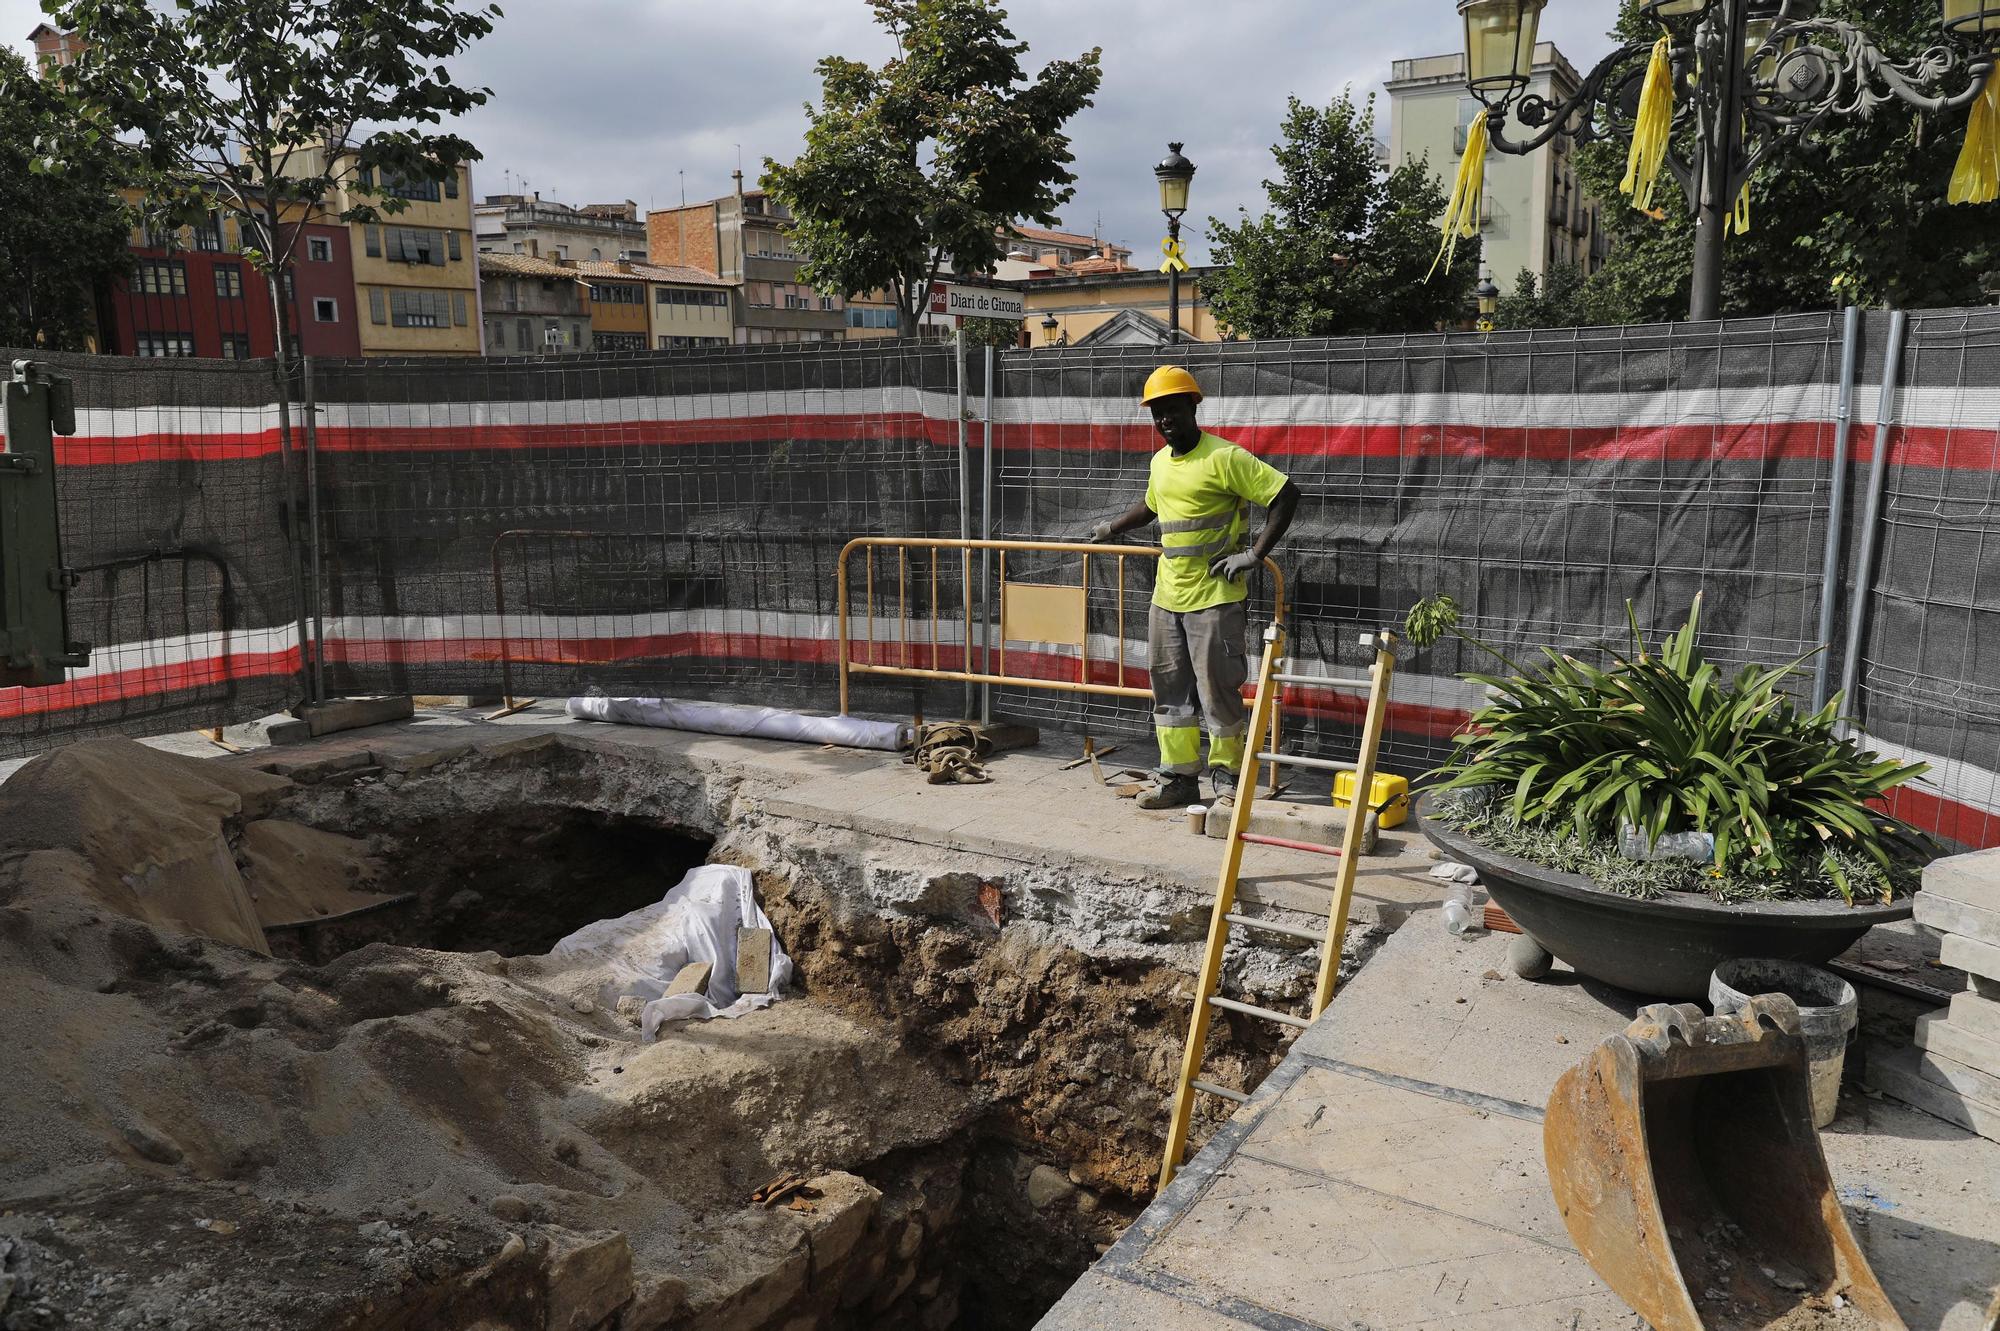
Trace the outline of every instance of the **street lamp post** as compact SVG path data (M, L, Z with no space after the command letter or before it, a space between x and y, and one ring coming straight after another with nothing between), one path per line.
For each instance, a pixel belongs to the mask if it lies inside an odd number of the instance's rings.
M1474 289L1478 313L1477 330L1483 333L1490 333L1495 329L1498 303L1500 292L1489 276L1483 276Z
M1169 154L1156 165L1154 172L1158 184L1161 208L1168 221L1168 235L1163 246L1165 260L1161 266L1169 275L1168 316L1171 342L1180 341L1179 316L1180 275L1188 267L1183 257L1179 239L1181 219L1188 205L1189 188L1196 166L1181 154L1182 142L1171 142Z
M1870 34L1850 23L1817 17L1818 0L1653 0L1644 10L1667 32L1672 128L1691 150L1685 157L1670 139L1664 163L1680 186L1696 225L1689 318L1718 318L1726 236L1733 206L1761 164L1803 141L1825 122L1871 115L1893 99L1927 112L1966 106L1982 93L1996 59L1991 45L2000 37L2000 0L1941 0L1941 43L1899 63L1882 51ZM1582 142L1632 138L1652 42L1634 42L1609 55L1586 75L1573 95L1559 102L1527 91L1543 0L1457 0L1465 28L1467 88L1485 105L1488 142L1503 153L1526 155L1560 134ZM1517 141L1506 138L1510 115L1528 134Z
M1057 331L1059 323L1055 316L1051 313L1045 316L1041 323L1044 334L1045 345L1055 345Z

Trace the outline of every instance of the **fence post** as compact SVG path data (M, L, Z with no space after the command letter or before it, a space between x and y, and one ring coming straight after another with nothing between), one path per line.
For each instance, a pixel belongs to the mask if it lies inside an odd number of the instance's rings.
M962 316L955 330L954 351L959 498L959 539L970 540L971 505L968 452L965 328ZM963 663L969 667L971 660L972 638L971 593L969 587L962 589L967 612L961 650ZM973 685L969 680L964 684L962 718L969 719L973 714Z
M995 469L993 453L993 408L995 348L987 344L984 357L984 375L981 512L980 540L992 540L992 510ZM990 674L993 631L992 583L990 577L991 550L981 549L981 672ZM982 684L980 695L980 720L983 725L991 725L991 684Z
M302 357L303 373L302 409L306 451L306 532L309 562L308 589L312 629L311 700L318 702L326 700L324 661L324 585L320 532L320 490L317 466L317 405L314 382L312 357Z
M1907 323L1906 311L1892 311L1887 351L1883 367L1869 482L1863 513L1860 550L1854 566L1854 595L1850 609L1842 667L1841 690L1849 719L1858 716L1856 688L1873 584L1877 525L1889 462L1888 451ZM1852 720L1842 724L1842 734L1852 734Z
M1815 712L1824 706L1828 696L1835 612L1839 588L1839 556L1844 537L1844 516L1849 463L1849 442L1860 323L1860 308L1850 305L1844 311L1841 365L1837 404L1827 530L1824 548L1820 603L1816 639L1819 652L1815 662L1812 707Z
M282 507L299 658L299 681L308 703L320 701L314 685L313 654L301 551L304 514L300 501L300 480L295 463L291 432L291 409L293 398L289 381L293 365L280 347L272 362L278 389L279 433L283 499Z

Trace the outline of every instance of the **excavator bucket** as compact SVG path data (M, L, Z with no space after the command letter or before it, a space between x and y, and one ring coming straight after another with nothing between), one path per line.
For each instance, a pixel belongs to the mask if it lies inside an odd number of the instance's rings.
M1754 1331L1791 1326L1861 1331L1907 1331L1870 1268L1844 1218L1813 1123L1805 1050L1794 1003L1783 995L1763 995L1730 1016L1706 1018L1695 1005L1648 1005L1623 1034L1608 1038L1558 1080L1547 1106L1544 1155L1553 1191L1571 1237L1600 1278L1656 1331Z

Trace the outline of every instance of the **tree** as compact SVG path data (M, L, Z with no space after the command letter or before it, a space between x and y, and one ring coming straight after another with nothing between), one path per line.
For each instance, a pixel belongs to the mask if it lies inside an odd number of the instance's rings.
M435 123L484 103L489 90L456 86L442 63L491 30L498 5L461 10L457 0L411 0L385 7L368 0L183 0L163 11L142 0L42 0L53 22L80 32L83 54L61 73L75 122L119 135L127 181L142 193L142 215L161 228L196 221L214 207L236 214L251 240L244 255L264 275L271 291L280 356L289 347L289 308L280 291L309 217L329 214L344 222L369 222L407 206L382 181L440 180L480 154L457 135L408 128ZM330 206L344 187L353 202L335 213ZM357 139L362 126L380 127Z
M1503 329L1580 327L1602 322L1598 309L1598 293L1577 265L1559 262L1551 265L1544 282L1524 266L1516 276L1513 293L1500 297L1495 318L1496 327Z
M271 296L280 365L289 361L289 308L282 287L308 220L330 213L342 222L369 222L407 206L395 191L400 182L440 180L480 155L460 136L420 129L483 104L489 91L455 85L443 62L491 30L497 4L462 10L454 0L178 0L172 9L154 9L148 0L42 0L51 20L81 34L83 53L63 74L72 117L102 135L116 133L129 183L141 191L141 213L156 226L182 225L219 206L239 217L250 240L243 256L263 273ZM292 444L290 374L274 376L288 508L296 512L299 480ZM297 541L290 548L295 611L303 622L307 607ZM332 210L344 189L348 206Z
M15 53L0 47L0 346L83 350L95 326L95 298L101 284L128 269L127 214L114 189L114 159L103 140L74 130L54 91L33 76L27 64ZM45 169L52 160L60 169Z
M1750 181L1751 230L1727 238L1721 311L1726 316L1822 309L1849 302L1917 307L1984 303L1979 275L2000 267L2000 204L1948 205L1944 193L1965 132L1966 111L1929 116L1892 100L1868 118L1829 117L1802 148L1775 153ZM1680 320L1686 316L1694 231L1678 187L1664 180L1655 201L1660 218L1638 213L1616 189L1626 166L1626 145L1612 142L1588 145L1578 155L1579 172L1589 192L1603 202L1601 217L1615 243L1604 268L1591 278L1592 298L1610 321ZM1934 0L1826 0L1822 16L1856 22L1893 55L1905 58L1937 43L1938 10ZM1659 33L1628 0L1613 38L1649 41ZM1689 130L1676 136L1683 149Z
M1461 243L1453 266L1431 272L1441 236L1437 224L1448 200L1423 159L1412 159L1387 172L1379 164L1373 132L1374 97L1358 105L1347 91L1322 110L1290 97L1281 142L1273 147L1279 179L1263 181L1271 211L1230 224L1209 218L1213 260L1221 269L1203 280L1203 289L1219 322L1235 334L1259 338L1426 331L1461 321L1470 312L1479 263L1477 243Z
M819 289L848 296L887 289L899 308L903 336L914 336L928 288L948 260L961 275L988 271L1003 253L997 229L1019 217L1054 226L1056 209L1073 193L1066 122L1090 103L1101 81L1098 50L1048 64L1032 82L1026 82L1020 59L1027 49L1006 26L1006 13L992 0L870 0L877 22L895 37L899 54L879 69L835 55L819 61L823 104L807 108L806 150L789 166L766 158L763 185L793 213L792 245L805 259L799 277Z

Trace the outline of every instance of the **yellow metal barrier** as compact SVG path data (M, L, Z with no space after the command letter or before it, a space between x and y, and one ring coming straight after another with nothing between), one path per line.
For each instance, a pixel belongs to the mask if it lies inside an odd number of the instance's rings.
M881 537L852 539L841 551L837 566L837 621L840 712L847 715L851 674L865 674L1152 700L1151 688L1125 684L1126 561L1134 557L1155 559L1160 547L1040 541ZM1087 611L1094 559L1115 562L1116 605L1113 661L1091 661ZM1009 641L1044 643L1077 648L1078 677L1066 680L1006 673L1006 646ZM1080 557L1080 582L1072 584L1008 582L1006 561L1010 553L1074 554ZM997 552L999 620L991 643L984 642L973 601L972 555L976 550ZM964 634L956 645L942 640L943 615L938 598L940 562L950 550L959 554ZM877 643L876 580L877 551L894 551L897 581L896 638ZM916 658L930 664L913 666L909 599L912 552L929 551L928 657L921 624L915 645ZM861 551L866 660L857 659L850 624L851 557ZM1284 622L1284 575L1268 558L1263 565L1271 578L1274 620ZM961 669L943 667L943 650L954 645L960 650ZM974 669L973 652L991 650L993 670ZM1277 752L1282 722L1274 708L1269 747ZM1092 679L1094 663L1101 672L1108 666L1112 684ZM880 659L893 652L894 664Z

